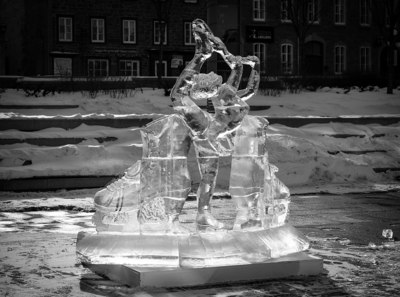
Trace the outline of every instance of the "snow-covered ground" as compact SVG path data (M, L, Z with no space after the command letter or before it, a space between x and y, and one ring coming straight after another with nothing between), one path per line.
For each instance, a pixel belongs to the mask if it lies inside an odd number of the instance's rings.
M37 97L26 97L22 91L14 90L8 90L0 96L0 108L2 117L44 116L51 117L57 116L76 117L103 117L107 116L114 117L120 117L136 115L165 114L170 114L174 112L171 106L170 98L163 95L163 90L157 89L138 89L129 93L128 97L116 98L99 93L95 100L83 92L57 94L53 96ZM285 92L278 96L264 96L261 91L249 101L249 105L260 106L270 106L270 109L251 112L250 114L273 117L301 116L305 117L314 116L365 116L400 115L400 89L394 91L394 95L387 95L384 89L375 88L371 91L361 91L357 88L347 90L336 88L325 87L313 92L305 91L295 94ZM52 109L19 109L8 111L1 109L1 105L78 105L78 108L56 110ZM198 105L206 105L204 101Z
M271 162L280 168L278 175L294 192L337 192L370 191L400 188L400 184L395 178L397 171L386 171L382 169L400 168L400 123L387 126L379 124L358 125L347 123L308 124L299 128L292 128L273 123L273 117L382 117L395 116L400 117L400 90L395 90L395 95L387 95L383 89L375 88L371 91L361 91L355 88L349 91L333 88L323 88L313 92L303 91L298 94L284 93L277 97L263 96L261 92L249 101L250 106L266 106L249 114L270 117L269 157ZM119 129L102 126L91 126L83 124L74 129L68 130L55 127L33 132L24 132L12 129L0 132L0 140L12 139L23 140L21 143L4 144L0 146L0 180L44 176L118 175L141 157L141 140L138 127ZM80 92L59 94L43 97L26 97L22 91L7 90L0 95L0 117L5 119L72 118L156 118L163 114L173 113L169 97L165 97L162 90L143 89L131 92L128 97L112 98L108 95L101 94L94 99ZM45 146L28 143L27 139L58 139L60 138L80 139L78 143L59 146ZM229 158L222 158L218 186L220 190L227 190L230 165ZM2 105L77 105L73 108L47 109L5 109ZM194 183L198 180L198 173L192 151L189 162Z

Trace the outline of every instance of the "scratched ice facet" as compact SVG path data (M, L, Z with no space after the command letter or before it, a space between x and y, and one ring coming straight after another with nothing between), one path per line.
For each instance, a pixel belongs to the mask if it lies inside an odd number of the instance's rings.
M82 234L78 235L77 252L83 262L102 264L122 264L138 266L171 266L194 267L243 264L259 262L308 249L308 240L294 228L287 224L290 199L289 189L277 178L278 168L268 162L268 122L264 117L249 116L249 105L245 102L257 93L260 80L260 60L255 56L242 57L231 54L221 40L213 34L205 22L197 19L192 22L192 30L196 44L194 56L178 78L171 92L171 99L175 113L152 122L141 130L143 145L142 158L129 168L124 175L97 193L94 199L96 211L93 220L98 234ZM212 200L222 155L232 157L229 189L234 217L218 219L218 212L213 209ZM200 182L196 192L197 206L193 220L194 229L186 228L179 220L192 184L188 166L188 156L191 145L195 152L195 158L200 174ZM216 72L200 73L202 66L213 54L221 56L232 71L225 82ZM197 102L209 98L216 112L212 115L198 106ZM244 67L251 69L245 88L240 89Z

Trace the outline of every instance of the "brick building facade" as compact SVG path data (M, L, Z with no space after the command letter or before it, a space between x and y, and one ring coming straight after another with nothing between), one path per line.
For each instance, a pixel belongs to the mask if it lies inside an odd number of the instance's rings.
M190 21L196 18L206 19L216 35L222 37L232 54L257 55L262 59L262 74L270 76L297 75L302 67L304 73L312 75L377 74L385 73L387 51L370 9L365 9L366 0L311 0L305 16L313 19L304 39L304 44L300 41L288 16L287 0L160 0L162 16L166 21L164 45L160 47L162 25L153 0L15 0L2 2L0 25L0 35L1 48L0 52L1 74L37 75L112 76L118 75L139 76L155 76L157 67L161 66L163 76L178 76L184 64L192 58L194 48L190 30ZM207 70L229 71L221 60L215 57L207 66ZM400 74L398 63L399 49L395 56L396 73ZM158 62L162 48L162 64Z
M306 32L303 45L299 40L289 16L287 0L239 0L233 3L228 0L208 0L208 21L222 36L224 32L236 32L231 41L225 39L231 51L241 55L257 54L262 59L262 69L265 74L271 76L294 75L298 74L301 66L300 56L304 58L303 73L311 75L341 75L348 74L364 75L373 74L378 75L386 73L387 48L381 35L372 10L367 5L369 0L309 0L305 16L310 17L311 24ZM396 48L395 67L396 74L400 76L400 48ZM228 22L223 21L229 19L238 20L234 29ZM398 35L397 46L400 46L400 40ZM225 9L229 6L234 6L235 8ZM311 18L311 14L315 14L315 18Z
M57 61L62 65L72 60L72 73L79 75L113 75L154 76L158 64L160 45L160 23L156 12L156 8L151 1L141 0L130 1L126 0L111 1L107 0L85 1L75 0L51 1L51 19L52 29L49 33L49 45L53 71L57 74ZM166 22L162 48L163 54L163 59L162 63L163 75L170 76L178 75L178 71L185 61L190 60L193 53L193 42L191 38L191 27L187 25L196 17L205 17L205 1L182 1L172 1L168 17L171 20ZM165 2L160 2L164 7Z
M5 74L31 75L39 75L110 76L120 75L141 76L155 76L158 65L160 45L160 34L159 17L152 1L144 0L34 0L17 0L8 6L1 19L7 27L5 57L7 61ZM185 63L193 57L194 43L191 32L190 22L196 18L206 19L206 1L174 0L168 8L170 12L162 17L168 18L162 45L163 57L162 66L164 76L177 76ZM19 18L11 18L17 11ZM163 8L168 1L161 1Z

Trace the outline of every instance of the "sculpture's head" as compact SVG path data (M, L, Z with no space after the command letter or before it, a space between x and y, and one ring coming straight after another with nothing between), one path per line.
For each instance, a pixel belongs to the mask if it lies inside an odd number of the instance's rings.
M192 23L192 31L193 33L195 38L197 38L201 39L207 35L212 33L211 29L209 27L203 20L199 19L195 19Z
M208 99L214 97L218 92L218 90L222 83L222 77L212 72L206 74L202 73L194 75L192 82L193 84L190 90L190 97L194 100Z

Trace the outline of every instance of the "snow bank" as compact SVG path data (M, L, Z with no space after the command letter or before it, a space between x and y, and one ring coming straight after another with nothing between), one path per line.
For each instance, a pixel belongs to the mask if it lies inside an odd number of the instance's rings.
M373 168L385 168L400 167L400 125L385 126L373 125L360 126L358 125L330 123L332 124L312 124L299 128L291 128L280 125L271 125L269 129L268 146L270 162L276 165L280 168L278 175L289 187L299 187L317 185L356 183L379 183L392 181L392 175L385 173L376 173ZM50 176L113 175L117 176L137 160L141 158L141 141L139 129L115 129L97 126L85 131L86 126L82 126L68 132L61 129L48 129L48 131L30 132L7 131L6 135L24 137L27 133L31 137L39 137L44 134L50 137L70 135L88 138L84 141L76 145L67 145L56 147L42 147L26 144L15 144L4 146L0 151L1 162L0 179L9 179ZM218 188L228 190L230 160L221 161L220 176L218 183ZM198 181L197 165L192 152L189 162L195 185ZM117 140L100 144L95 138L101 136L114 136ZM331 137L335 135L342 135L341 138Z
M331 123L327 124L310 124L297 129L276 124L272 124L269 128L268 146L270 162L279 167L278 176L292 189L309 189L306 191L335 191L332 185L347 185L348 191L361 188L378 189L390 185L396 187L395 171L384 171L389 168L400 168L400 124L385 126L376 124L358 125L347 123ZM24 132L16 130L9 130L0 132L0 140L16 139L26 142L0 145L0 180L50 176L119 175L128 167L141 157L141 137L138 129L134 128L118 129L100 126L82 125L74 129L51 128L35 132ZM78 92L38 98L26 97L21 91L9 90L1 94L0 105L19 104L58 104L79 105L74 109L41 109L40 114L34 109L4 110L0 117L7 118L79 118L158 117L162 114L169 114L173 112L169 98L164 96L162 90L145 89L132 94L127 98L116 99L103 95L91 99ZM278 97L256 96L248 103L271 108L250 112L255 115L280 117L295 116L306 117L312 115L316 116L345 117L352 114L360 117L367 116L400 116L400 91L396 90L394 95L386 95L382 89L365 92L351 90L346 93L340 89L324 88L316 92L303 92L299 94L291 94L285 93ZM28 144L26 140L33 139L80 139L79 143L52 147ZM230 158L222 158L217 188L227 190L229 182ZM199 179L196 161L193 152L190 153L189 165L195 185Z
M306 91L296 94L292 94L285 92L275 97L258 94L248 101L249 105L270 107L269 109L253 111L249 114L257 115L282 117L291 116L330 116L363 115L374 116L383 114L392 115L400 115L400 90L395 90L393 95L386 94L384 89L377 88L373 91L365 91L351 90L345 94L343 89L324 88L315 92ZM0 95L0 112L8 112L2 109L1 105L78 105L78 108L66 109L42 109L39 114L36 109L19 109L13 112L13 116L33 115L38 116L55 116L60 115L68 116L79 115L83 116L110 115L116 115L171 114L173 110L170 98L163 95L164 90L154 89L133 90L127 97L119 98L112 98L108 95L101 94L93 99L81 92L56 94L43 97L26 97L23 91L9 89ZM198 104L205 105L204 99Z

